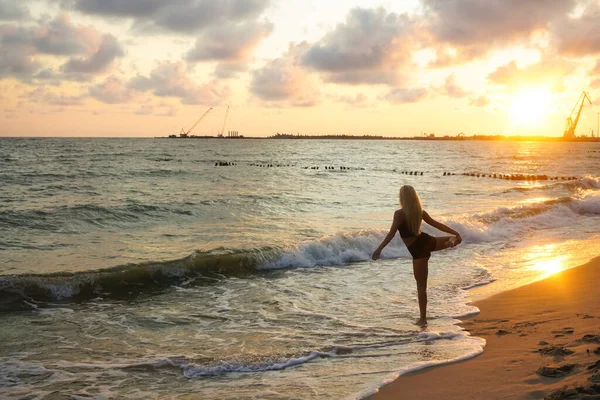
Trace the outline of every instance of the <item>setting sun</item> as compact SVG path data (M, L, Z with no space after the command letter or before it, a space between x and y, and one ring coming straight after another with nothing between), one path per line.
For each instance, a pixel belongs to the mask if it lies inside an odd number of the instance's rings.
M510 105L510 114L512 123L516 126L525 127L529 127L543 124L548 116L551 96L551 91L546 87L539 87L537 88L530 88L522 90L515 94Z

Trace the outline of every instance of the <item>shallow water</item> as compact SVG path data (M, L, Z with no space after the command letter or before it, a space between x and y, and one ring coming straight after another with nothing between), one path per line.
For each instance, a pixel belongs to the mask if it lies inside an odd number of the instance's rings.
M35 139L4 139L0 141L0 304L3 322L0 328L0 395L7 398L63 395L108 398L195 398L340 398L361 396L404 370L475 355L482 351L483 340L469 336L456 325L459 317L478 311L467 303L467 288L475 287L477 295L488 295L582 263L596 255L600 202L597 143L261 140ZM463 234L463 245L434 255L429 265L429 325L424 331L413 324L418 315L410 257L397 236L384 251L380 262L370 262L370 255L388 231L401 184L412 184L420 192L426 211ZM466 173L531 174L574 179L522 181L462 176ZM236 163L226 167L215 166L219 161ZM404 171L419 171L424 175L407 175ZM426 225L424 231L440 234Z

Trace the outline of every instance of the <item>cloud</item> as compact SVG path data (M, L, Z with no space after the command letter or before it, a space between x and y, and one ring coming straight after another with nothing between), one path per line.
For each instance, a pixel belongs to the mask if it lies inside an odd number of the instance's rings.
M310 47L302 59L304 64L323 73L326 80L330 82L349 84L397 84L400 80L398 69L411 61L411 51L415 45L416 41L412 40L414 32L413 21L406 15L400 15L389 13L383 8L373 9L356 8L349 11L345 22L337 25L335 29L327 34L316 43Z
M306 42L299 45L290 45L289 49L282 57L272 60L260 69L253 71L250 87L251 93L262 100L270 102L286 102L294 106L312 106L318 103L320 96L320 92L316 83L310 75L299 63L299 59L306 50L307 46Z
M237 76L238 74L247 70L248 66L247 62L222 62L217 64L215 68L214 73L215 77L223 79L228 79Z
M0 0L0 20L8 21L13 20L21 20L29 17L30 15L29 10L26 6L24 1L6 0Z
M171 117L176 115L176 109L172 106L162 103L158 106L158 110L153 104L142 104L133 114L140 115L145 115L164 116Z
M425 28L430 34L433 47L437 47L441 54L440 64L448 64L452 62L465 62L484 55L497 48L528 40L534 32L546 29L551 21L566 14L576 6L576 0L487 0L483 1L473 0L423 0ZM444 53L448 46L456 50L455 56L451 57Z
M555 91L564 91L564 78L570 74L574 69L572 64L564 60L556 58L543 58L540 62L528 65L521 68L518 66L516 60L498 68L493 72L488 75L488 80L492 83L504 86L510 89L517 89L522 86L527 85L527 86L544 85Z
M192 61L213 61L217 60L236 61L248 59L251 52L260 42L272 32L274 26L269 22L246 22L240 24L230 25L232 24L220 25L206 30L197 40L194 48L186 56L187 60Z
M69 2L64 2L68 7L72 7L77 10L86 13L95 15L119 17L150 17L161 7L166 5L164 0L130 0L126 1L112 0L76 0Z
M104 35L100 44L95 52L88 57L76 58L70 59L62 68L65 73L76 73L91 74L106 71L115 59L124 55L124 51L114 36L110 35Z
M376 85L394 85L402 82L402 78L398 71L395 68L391 67L386 70L364 70L342 71L326 74L325 79L331 83L355 85L363 84Z
M331 99L337 102L344 103L352 107L359 108L364 108L369 106L369 98L363 93L358 93L353 96L330 96Z
M388 101L393 104L398 104L413 103L418 102L426 98L428 94L427 90L423 88L397 88L393 89L380 98Z
M46 87L40 86L21 97L26 99L31 102L36 103L42 103L60 106L76 106L84 104L85 100L87 99L87 95L83 94L79 95L68 95L64 93L57 93L49 91Z
M41 79L74 79L79 80L88 79L81 76L104 72L119 57L123 56L124 52L116 38L109 34L103 34L90 26L74 25L67 14L62 14L53 19L38 21L38 26L24 27L13 24L0 25L0 52L3 56L0 60L0 77L15 77L22 80ZM41 61L41 56L51 56L58 61L66 59L57 73L52 67L44 66Z
M133 19L135 29L146 31L164 31L188 34L196 33L210 26L218 26L224 23L236 22L259 17L270 4L270 0L180 0L176 1L166 0L129 0L125 1L111 0L74 0L67 6L81 12L94 15L107 16Z
M184 62L178 61L176 62L165 61L159 62L156 67L147 77L139 75L135 77L129 82L128 87L140 91L150 91L155 95L161 97L178 97L183 104L192 104L217 105L223 102L230 94L230 90L229 86L225 86L216 81L211 81L201 85L197 85L189 75L188 67Z
M248 66L248 61L252 59L252 55L255 49L262 40L270 35L273 30L273 25L267 21L259 22L249 21L236 24L225 24L209 28L200 34L194 46L186 55L186 60L190 62L221 61L216 67L214 73L216 77L224 79L235 77L239 73L247 70Z
M142 104L144 105L140 105L138 109L134 112L134 114L139 115L150 115L154 113L154 108L152 104Z
M28 39L39 53L61 56L67 56L75 54L88 54L93 52L97 48L101 41L101 34L93 27L73 24L68 14L63 13L57 16L53 19L40 21L38 26L28 31Z
M442 94L449 97L458 98L466 96L468 93L459 86L456 82L454 73L447 77L443 86L439 89Z
M560 54L568 56L583 56L592 55L600 53L600 30L597 23L600 19L600 5L596 2L590 2L579 17L573 17L566 15L553 23L551 27L551 31L553 38L553 42Z
M469 103L470 106L480 107L484 107L490 104L490 100L487 96L483 95L477 97L472 99Z
M590 72L589 74L593 76L600 75L600 60L598 60L595 66Z
M14 77L24 79L29 77L37 71L41 66L40 62L32 58L34 51L31 43L27 43L27 34L26 30L15 25L0 25L0 52L2 55L0 58L0 78L9 77Z
M134 97L135 91L129 88L125 83L115 76L110 76L102 83L89 87L89 94L98 101L109 104L126 103L130 101Z

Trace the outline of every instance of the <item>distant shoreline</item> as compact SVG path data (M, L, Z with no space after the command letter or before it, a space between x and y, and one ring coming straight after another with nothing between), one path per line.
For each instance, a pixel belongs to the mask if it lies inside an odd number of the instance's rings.
M535 136L488 136L480 135L460 137L404 137L364 136L340 135L303 135L305 136L283 137L272 136L266 137L242 137L195 136L182 138L165 137L157 136L153 137L119 136L11 136L0 136L0 140L21 139L160 139L183 140L206 139L211 140L215 139L228 140L241 140L245 139L252 140L360 140L373 141L377 140L384 141L398 140L405 141L521 141L544 142L585 142L600 143L600 138L582 137L569 138L557 137Z
M242 137L195 136L187 137L155 137L158 139L172 139L179 140L202 139L214 139L237 140L242 139L263 140L267 139L286 140L409 140L432 141L471 141L475 140L482 141L532 141L555 142L600 142L600 138L594 137L580 137L570 138L558 137L536 136L512 136L490 135L456 136L428 137L391 137L367 135L358 136L348 135L295 135L277 134L277 135L266 137Z

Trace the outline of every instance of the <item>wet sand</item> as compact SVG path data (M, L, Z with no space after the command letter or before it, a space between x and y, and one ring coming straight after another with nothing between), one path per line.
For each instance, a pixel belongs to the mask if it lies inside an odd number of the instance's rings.
M516 289L501 293L475 303L482 312L473 318L463 321L462 326L475 336L483 337L487 342L483 354L473 359L420 371L402 376L369 398L373 400L398 399L600 399L600 256L586 264L551 276L545 279Z

